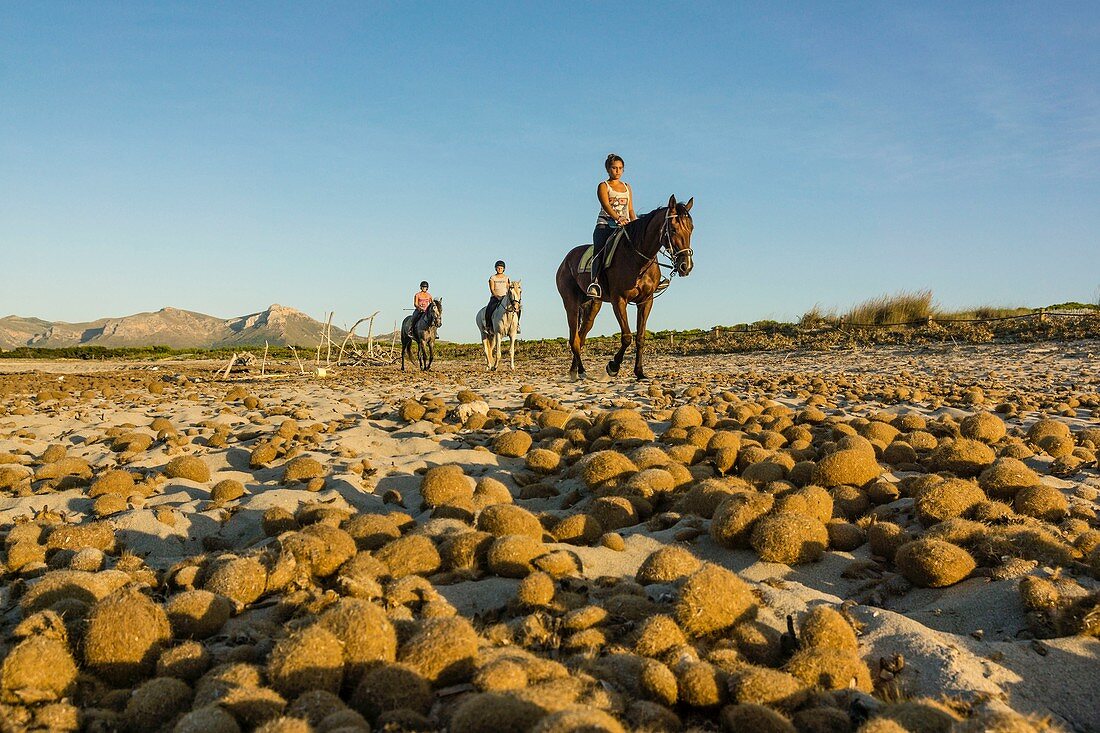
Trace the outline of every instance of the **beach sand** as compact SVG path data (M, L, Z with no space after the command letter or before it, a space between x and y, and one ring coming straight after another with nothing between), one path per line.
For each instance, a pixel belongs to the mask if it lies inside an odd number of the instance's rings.
M934 440L951 442L966 416L999 408L1007 434L990 443L993 454L1012 444L1031 445L1023 462L1065 498L1067 509L1044 525L1073 553L1073 539L1099 527L1096 517L1100 480L1095 461L1061 462L1028 441L1027 430L1043 417L1062 423L1087 454L1081 431L1099 428L1100 343L981 345L656 358L647 364L652 380L620 379L569 381L566 360L517 363L517 371L486 373L481 363L437 361L432 373L400 372L391 367L329 369L326 378L298 375L295 365L275 365L276 377L219 379L214 362L0 362L0 531L8 531L8 567L0 593L0 625L10 654L28 633L15 629L30 613L25 601L36 585L71 563L76 546L49 544L56 523L110 527L117 543L102 560L100 574L118 565L160 605L196 586L218 556L279 555L280 541L268 526L281 508L300 525L311 510L333 526L362 513L398 516L403 536L426 535L437 548L477 523L482 506L465 498L444 510L425 506L421 486L425 469L445 464L460 465L467 484L497 478L548 533L563 517L596 511L598 497L623 497L624 475L601 486L587 484L577 461L590 447L562 437L570 424L588 425L603 411L628 409L643 419L654 436L599 443L630 456L643 441L668 449L691 441L670 428L676 407L695 405L704 422L739 420L740 451L775 440L760 412L814 432L797 459L819 462L844 434L832 428L920 416ZM675 503L695 485L723 480L705 443L696 451L670 452L689 472L690 483L627 508L615 540L565 544L546 534L539 552L568 551L576 567L554 578L554 590L566 600L538 611L516 607L521 580L484 569L460 573L429 565L416 604L396 602L383 572L376 601L395 622L402 660L427 614L444 609L472 622L479 635L479 669L495 648L520 647L603 685L569 701L587 711L602 710L630 729L646 729L636 698L648 697L600 669L599 660L630 651L635 627L654 613L674 614L682 582L634 583L635 575L651 552L681 546L699 559L733 571L749 585L770 640L819 604L837 609L858 629L858 653L871 677L873 697L854 702L836 691L827 701L853 723L887 710L900 699L948 701L955 719L1008 709L1045 718L1067 730L1100 730L1100 640L1085 633L1041 632L1046 619L1025 606L1018 586L1028 576L1059 583L1064 601L1100 591L1086 552L1057 565L1044 557L978 557L978 568L945 588L919 587L865 542L847 552L831 546L815 561L792 565L762 561L756 549L723 547L711 535L712 518ZM347 593L338 572L320 577L315 567L296 583L235 605L233 618L201 641L213 664L245 661L268 665L269 682L289 705L300 690L280 688L269 665L282 636L295 633ZM150 666L125 682L26 696L5 672L4 714L28 726L60 699L89 720L131 720L127 696L110 696L110 686L134 689L158 673ZM897 466L884 461L880 444L877 481L897 487L896 496L832 514L866 528L871 521L893 522L919 538L936 526L921 522L907 486L932 468L929 448ZM434 680L434 698L417 711L416 725L471 727L470 699L491 687L471 671ZM723 690L718 701L692 703L684 665L665 659L681 689L663 729L719 727L723 704L749 701ZM603 638L571 640L561 621L570 608L602 604L612 615ZM16 525L37 520L48 525L35 542L46 551L26 562L11 557ZM90 495L95 480L122 468L136 479L113 506ZM526 431L535 441L525 455L510 457L494 452L494 438L506 430ZM349 662L335 691L380 728L387 714L356 703ZM65 477L44 470L47 450L84 462ZM724 644L712 634L691 639L684 653L706 659ZM195 456L209 475L168 476L170 460ZM244 495L214 502L211 489L225 480L240 482ZM66 644L83 673L97 671L71 631ZM547 623L552 641L516 631L534 615ZM553 470L529 461L540 446L562 459ZM253 718L224 703L244 730L280 712ZM755 486L777 496L807 482ZM273 446L269 460L249 463L259 446ZM191 702L166 710L169 723L191 709ZM157 647L176 647L181 638L176 627ZM304 480L284 480L290 463L297 462ZM778 480L791 476L793 459L776 467ZM715 664L721 686L738 675ZM626 594L643 610L620 609ZM589 370L601 370L600 358L589 356ZM180 567L203 566L197 578Z

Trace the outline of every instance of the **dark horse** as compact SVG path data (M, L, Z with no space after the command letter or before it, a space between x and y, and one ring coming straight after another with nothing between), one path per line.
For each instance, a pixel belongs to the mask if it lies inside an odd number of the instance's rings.
M406 317L402 322L401 335L402 348L401 369L405 371L405 362L406 356L412 362L412 344L414 340L418 347L418 362L421 370L430 370L434 357L434 345L437 335L437 330L442 324L442 299L435 299L417 322L414 333L411 325L415 314Z
M662 274L656 258L663 251L672 259L672 273L687 277L693 266L690 243L693 227L690 211L694 198L679 204L672 195L667 206L656 209L625 225L625 231L612 261L600 274L599 281L602 292L602 300L590 298L584 293L591 277L588 272L578 272L578 265L587 245L578 246L568 252L558 269L556 277L557 287L562 298L569 324L569 340L572 356L570 375L576 379L586 377L581 357L581 349L604 300L610 302L620 327L621 343L619 350L605 368L612 378L618 374L624 355L632 340L627 311L628 302L637 305L637 337L634 372L637 379L645 379L642 363L643 346L646 324Z

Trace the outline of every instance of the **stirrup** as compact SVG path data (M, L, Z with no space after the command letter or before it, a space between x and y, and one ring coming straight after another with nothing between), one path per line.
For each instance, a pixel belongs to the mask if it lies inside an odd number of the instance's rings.
M597 282L592 282L588 287L586 291L587 296L591 298L602 298L602 292L600 286Z

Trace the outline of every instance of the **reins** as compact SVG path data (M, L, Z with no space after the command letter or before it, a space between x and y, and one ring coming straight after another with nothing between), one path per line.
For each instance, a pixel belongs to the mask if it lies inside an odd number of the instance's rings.
M657 264L659 268L669 269L671 278L678 275L676 264L679 258L693 256L693 251L690 247L680 250L672 249L671 227L670 220L680 217L679 213L672 213L672 207L666 207L664 219L662 223L658 249L653 255L648 256L638 250L629 235L627 228L623 226L623 236L626 240L631 251L642 260L643 264L639 271L639 278L651 264ZM666 287L654 291L652 295L638 303L648 302L663 294L668 288L667 284ZM668 259L667 263L657 260L662 254Z

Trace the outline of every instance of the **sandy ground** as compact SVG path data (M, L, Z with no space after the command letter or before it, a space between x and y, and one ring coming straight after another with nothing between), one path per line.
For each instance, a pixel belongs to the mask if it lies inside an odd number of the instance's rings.
M460 463L470 478L497 477L512 490L518 504L535 513L566 516L565 496L588 493L582 480L568 469L542 479L556 489L552 497L521 499L525 459L500 456L485 448L500 429L442 432L433 421L403 422L397 413L404 400L439 397L453 416L459 389L470 389L485 401L472 409L518 414L532 390L578 415L622 407L638 410L659 437L668 427L671 408L726 392L746 401L770 400L798 411L805 407L815 378L827 384L824 412L845 419L887 413L917 413L931 420L954 419L1007 402L1021 407L1004 418L1010 434L1022 435L1038 418L1051 415L1075 431L1100 426L1094 408L1071 402L1100 389L1100 342L734 355L654 359L648 364L652 379L641 383L627 377L629 361L618 380L569 381L561 363L519 363L515 372L486 373L479 363L438 362L432 374L401 373L392 368L330 369L327 377L216 380L213 362L40 362L0 360L0 372L37 387L8 397L0 422L0 453L17 454L29 473L48 446L60 443L99 472L115 466L119 457L103 437L114 427L148 434L154 418L166 418L183 436L176 442L160 441L129 459L124 468L142 475L158 472L176 455L197 454L210 470L209 482L169 479L107 519L122 544L160 572L214 547L243 552L269 544L260 519L273 506L295 512L304 503L321 502L359 512L408 511L423 527L433 512L421 508L420 483L424 468L446 463ZM947 588L915 588L901 581L895 569L872 558L867 544L849 553L830 549L819 562L793 566L760 561L754 551L721 548L707 532L709 519L685 515L665 528L649 521L618 529L626 548L567 547L581 559L584 578L632 578L649 553L677 541L700 558L736 571L765 600L761 620L777 629L820 602L844 608L860 627L859 652L875 674L881 662L900 654L905 660L891 687L905 696L943 698L1043 715L1069 730L1100 730L1100 640L1084 636L1035 639L1017 588L1021 575L1072 576L1083 594L1100 588L1080 567L1060 569L1033 562L1015 574L982 572ZM304 449L325 467L325 485L317 492L282 481L284 460L250 469L249 452L291 415L302 425L321 423L334 427ZM75 524L93 520L86 484L22 494L0 493L0 528L48 510ZM437 590L463 615L474 618L505 611L519 581L493 576L439 585ZM1095 463L1067 476L1050 475L1051 457L1038 453L1025 461L1087 517L1100 485ZM36 390L61 389L86 374L120 384L113 396L35 400ZM9 630L21 618L11 572L0 589L3 628ZM242 482L246 495L223 506L210 501L210 488L225 478ZM261 402L255 410L223 397L237 385ZM884 508L882 516L907 517L914 499L901 498ZM163 395L125 386L130 378L163 382ZM228 436L226 446L210 447L205 441L219 428ZM898 482L908 474L884 466L884 478ZM675 594L675 588L647 586L650 595ZM361 475L352 465L365 459L374 470ZM602 360L591 356L588 369L598 372ZM400 506L382 499L395 490Z

